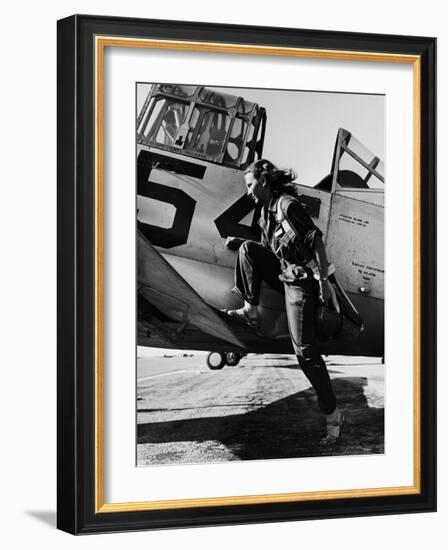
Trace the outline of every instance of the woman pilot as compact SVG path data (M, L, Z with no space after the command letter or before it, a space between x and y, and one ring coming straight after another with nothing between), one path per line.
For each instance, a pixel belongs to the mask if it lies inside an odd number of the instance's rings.
M226 311L227 315L254 326L258 325L258 307L262 280L279 292L284 292L289 331L293 347L300 366L316 392L320 409L326 416L327 435L321 440L322 444L330 445L338 442L345 417L338 407L327 368L318 348L314 326L315 310L319 301L325 304L330 298L331 292L328 280L328 264L321 233L298 201L294 184L295 174L290 170L280 170L268 160L259 159L246 169L245 178L248 194L261 208L260 224L262 231L261 242L231 238L226 242L231 249L240 244L235 270L235 292L243 298L244 306L239 309Z

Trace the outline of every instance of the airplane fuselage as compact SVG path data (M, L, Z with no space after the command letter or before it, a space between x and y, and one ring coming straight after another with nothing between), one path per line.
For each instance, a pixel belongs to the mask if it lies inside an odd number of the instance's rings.
M139 229L189 285L209 304L218 309L240 307L241 299L231 292L234 282L233 271L237 254L225 246L227 236L257 239L257 212L254 204L246 194L243 171L198 159L187 158L182 154L139 145L137 153L138 177L137 215ZM355 342L328 342L323 348L323 353L382 356L384 348L384 272L382 247L377 247L383 238L383 217L382 194L365 190L353 191L341 190L334 192L297 185L301 200L317 225L323 232L329 261L334 264L338 278L363 319L365 330ZM262 293L260 307L265 309L266 328L273 324L284 327L282 338L289 350L283 296L264 286ZM251 351L263 351L262 346Z

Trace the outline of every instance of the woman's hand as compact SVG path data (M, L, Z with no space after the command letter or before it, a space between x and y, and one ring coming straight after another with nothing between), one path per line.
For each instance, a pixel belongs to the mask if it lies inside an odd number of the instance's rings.
M332 296L331 288L328 279L320 279L319 282L319 300L323 305L327 304L330 300Z

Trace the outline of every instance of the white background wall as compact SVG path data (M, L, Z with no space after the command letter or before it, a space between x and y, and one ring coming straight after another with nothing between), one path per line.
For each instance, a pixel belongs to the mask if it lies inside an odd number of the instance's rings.
M223 2L174 0L162 2L76 0L72 3L28 2L7 2L2 9L0 110L1 174L0 228L1 242L0 301L1 428L0 433L0 540L4 548L43 546L47 548L85 548L105 544L110 548L121 548L125 545L144 545L155 549L175 547L190 548L296 547L360 549L401 547L410 550L430 546L435 549L445 547L448 515L447 479L448 447L446 440L447 402L442 392L439 408L439 513L249 526L195 529L75 538L55 530L56 328L56 19L78 13L204 21L381 33L438 36L439 125L439 205L448 201L444 153L447 149L448 35L442 2L433 0L398 2L375 0L369 3L357 0L296 3L280 0L262 6L261 2L234 0ZM439 222L439 278L443 280L447 266L446 249L447 219L442 210ZM444 346L446 325L440 317L439 387L444 389L448 381ZM439 285L439 312L448 306L445 286Z

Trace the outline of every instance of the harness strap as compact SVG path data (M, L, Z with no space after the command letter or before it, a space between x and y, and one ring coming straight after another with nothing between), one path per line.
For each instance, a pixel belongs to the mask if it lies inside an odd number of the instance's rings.
M277 202L276 209L276 218L277 222L281 224L283 230L287 236L294 240L294 245L297 249L303 258L309 257L309 251L306 246L302 243L300 238L297 233L293 227L287 219L282 209L282 199L284 199L284 196L280 196ZM319 280L320 276L319 269L315 260L312 259L307 262L306 259L304 263L312 272L315 279ZM294 197L293 200L297 200Z

